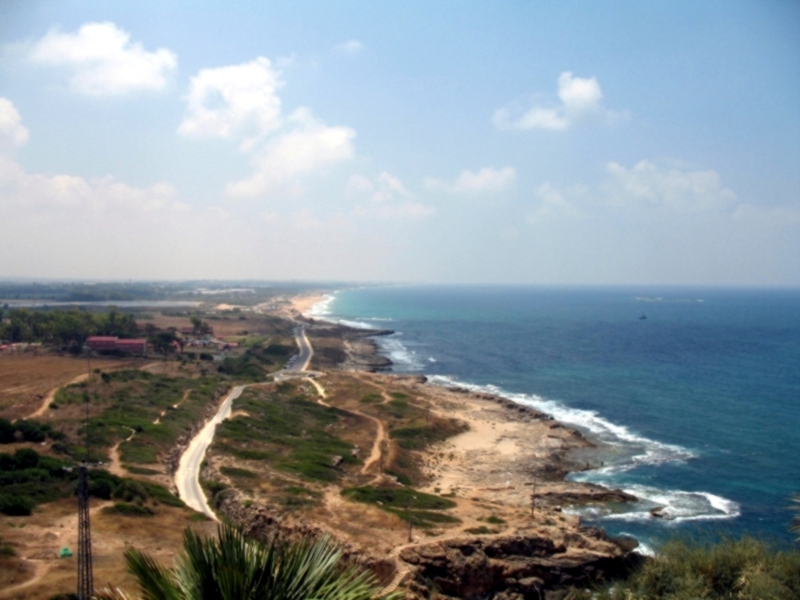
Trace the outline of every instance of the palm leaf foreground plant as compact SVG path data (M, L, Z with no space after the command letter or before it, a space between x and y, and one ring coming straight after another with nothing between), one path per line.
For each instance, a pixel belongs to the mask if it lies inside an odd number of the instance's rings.
M800 542L800 493L792 495L792 505L790 508L795 514L791 521L790 530L794 533L798 534L797 541Z
M247 539L241 531L227 525L221 525L216 538L202 537L188 528L184 531L183 548L172 569L161 566L152 557L133 548L128 549L125 554L129 570L139 582L142 600L367 600L378 596L380 585L373 575L360 567L343 565L341 548L328 537L290 542L273 539L269 544ZM105 590L96 596L100 600L125 599L125 595L117 590Z

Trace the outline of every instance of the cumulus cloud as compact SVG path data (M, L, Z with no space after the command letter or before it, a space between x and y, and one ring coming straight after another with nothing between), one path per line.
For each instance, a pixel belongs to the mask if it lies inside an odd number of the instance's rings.
M416 196L409 191L399 178L385 171L380 173L374 181L360 174L353 175L349 178L346 186L345 195L349 198L359 200L368 200L369 204L362 204L357 207L354 214L360 217L367 217L371 216L383 219L421 219L432 215L435 211L434 207L412 200Z
M21 117L13 103L6 98L0 97L0 148L16 147L24 145L28 140L29 135L27 128L23 126Z
M565 193L555 188L548 183L544 183L534 191L534 197L536 201L535 208L528 214L526 219L530 223L536 224L550 220L560 218L574 219L586 216L585 211L580 208L575 201L569 199ZM574 191L569 196L575 196Z
M316 120L307 109L299 109L290 116L289 122L295 124L295 128L278 137L254 155L252 161L255 173L246 179L229 184L225 190L228 195L236 197L253 197L275 190L300 175L306 175L325 167L351 158L354 152L352 142L356 132L348 127L329 127Z
M796 281L800 270L800 204L770 206L752 201L744 201L724 185L717 171L677 164L661 164L644 160L630 167L609 162L605 179L594 186L558 187L545 183L536 190L526 217L538 252L557 252L553 261L565 274L569 268L586 281L647 282L708 284L725 283L745 284Z
M201 70L196 76L192 77L187 102L187 113L179 128L180 133L189 136L230 138L245 137L245 149L262 137L276 130L282 125L281 112L281 101L277 91L284 85L279 74L268 58L260 57L243 64Z
M561 102L548 105L536 105L520 110L515 106L508 106L496 110L492 118L494 125L501 129L516 129L525 130L530 129L565 130L581 122L612 120L618 116L615 112L605 109L602 105L603 94L596 77L586 78L575 77L570 71L565 71L558 77L558 97Z
M84 24L75 33L63 33L53 29L29 49L28 59L36 64L57 67L64 67L71 72L69 80L70 88L79 93L96 96L118 95L141 90L161 90L168 84L170 75L177 68L177 56L165 47L148 52L141 43L131 41L131 35L110 22Z
M694 170L675 168L663 168L645 159L628 169L615 162L608 163L607 169L610 179L605 186L604 195L607 202L619 205L642 204L684 212L696 212L710 210L721 210L731 206L737 201L737 195L732 191L722 186L719 174L712 170Z
M432 178L427 179L425 183L429 188L440 189L452 193L459 193L472 194L488 192L498 192L508 188L513 184L516 178L516 172L513 167L508 166L500 168L485 167L475 171L463 170L453 183Z
M364 47L363 43L357 40L350 39L333 47L333 51L350 54L354 54L361 51Z
M280 73L267 58L260 57L242 64L202 70L192 78L187 101L187 111L178 131L188 137L208 137L228 139L240 142L239 149L248 156L253 172L249 177L229 183L226 187L228 197L255 197L291 188L300 178L350 158L354 155L353 143L356 133L352 128L341 126L329 126L314 116L309 108L303 107L296 109L287 117L283 116L281 99L278 92L283 85Z

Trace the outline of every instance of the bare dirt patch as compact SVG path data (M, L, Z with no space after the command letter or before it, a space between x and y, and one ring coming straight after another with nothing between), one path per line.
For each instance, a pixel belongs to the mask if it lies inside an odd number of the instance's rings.
M46 599L60 593L74 592L76 588L77 557L58 558L59 550L66 545L75 553L77 549L77 500L71 498L41 506L29 517L3 517L0 521L0 536L17 551L15 572L10 575L4 571L0 579L0 599ZM123 555L125 548L131 546L148 552L167 566L171 566L173 555L181 549L183 529L188 526L208 534L215 532L215 523L192 520L194 512L187 508L157 507L152 517L134 517L105 513L102 509L112 503L91 499L91 516L94 582L98 589L110 583L132 593L137 589L126 568Z
M0 354L0 417L11 419L23 418L38 410L50 392L59 387L67 384L76 377L87 372L88 366L86 359L69 357L42 353L38 355L32 353L10 354ZM110 370L137 364L136 360L98 359L91 359L91 369Z

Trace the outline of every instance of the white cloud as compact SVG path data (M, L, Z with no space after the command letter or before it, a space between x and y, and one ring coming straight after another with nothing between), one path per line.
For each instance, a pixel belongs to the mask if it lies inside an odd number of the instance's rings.
M28 140L29 135L27 128L22 125L22 120L20 115L11 101L0 96L0 148L16 147L24 145Z
M356 133L352 128L341 126L328 126L314 116L309 108L300 107L287 117L282 116L282 103L278 92L283 85L280 73L267 58L259 57L250 62L217 68L201 70L191 81L190 91L187 97L187 113L179 128L179 132L190 137L214 137L240 141L240 150L248 156L254 171L249 177L227 184L225 192L230 197L255 197L297 187L298 179L353 157L353 143Z
M662 168L647 160L642 160L629 170L615 162L609 162L606 168L611 180L605 185L605 197L607 202L619 205L642 204L684 212L695 212L711 210L722 210L732 206L737 200L736 193L722 186L719 174L712 170L692 170L676 168Z
M345 195L349 198L369 200L369 203L360 205L355 209L354 214L360 217L376 217L382 219L421 219L434 214L435 208L413 200L415 195L407 189L399 178L383 170L378 176L374 182L362 175L357 174L350 177L346 186Z
M151 52L146 50L141 43L131 41L130 34L110 22L83 24L76 33L62 33L56 30L51 30L29 50L28 56L31 61L37 64L68 68L72 73L69 82L72 89L82 94L98 96L117 95L140 90L160 90L167 86L170 74L177 68L177 56L165 47Z
M307 109L299 109L290 116L289 122L298 126L278 137L254 155L252 161L256 172L248 178L228 185L225 190L228 195L236 197L252 197L270 192L293 180L297 176L309 174L320 169L351 158L354 153L352 142L356 132L348 127L329 127L316 120Z
M579 208L575 202L567 198L565 194L552 186L548 183L544 183L535 190L534 196L537 200L537 204L534 209L527 216L526 220L531 223L536 224L550 220L562 218L572 219L585 217L586 213Z
M586 78L574 77L570 71L560 73L558 80L558 96L561 103L549 106L536 105L519 111L510 106L495 110L492 120L497 127L503 129L532 129L565 130L581 122L609 120L613 120L619 115L602 107L603 94L596 77ZM519 113L522 115L512 116Z
M501 168L485 167L475 171L463 170L453 183L431 178L427 179L425 183L429 187L446 191L452 193L462 193L471 194L489 192L498 192L508 188L513 184L516 178L516 172L513 167L507 166Z
M399 178L383 170L379 175L374 182L362 175L357 174L350 176L346 186L345 195L350 198L366 197L377 203L389 202L399 198L413 198L414 194L410 192Z
M259 57L252 61L237 65L202 70L191 79L190 90L187 99L187 114L179 127L179 132L188 136L232 138L245 138L243 149L248 149L262 137L277 130L282 124L281 113L281 101L277 93L283 84L279 73L267 58Z
M361 51L364 47L363 43L357 40L348 40L333 47L334 51L343 53L354 54Z

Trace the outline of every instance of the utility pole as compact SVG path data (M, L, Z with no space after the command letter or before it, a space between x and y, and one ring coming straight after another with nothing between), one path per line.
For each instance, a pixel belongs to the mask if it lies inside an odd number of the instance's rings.
M416 502L416 496L412 495L413 496L408 497L406 505L406 515L408 522L408 541L413 543L412 530L413 526L410 512L410 508L412 500Z
M88 467L89 449L89 396L87 392L86 396L85 451L84 459L78 470L79 474L78 489L78 586L77 595L80 600L90 600L93 595L93 575L90 525Z
M532 486L532 492L530 497L531 503L531 518L534 518L535 514L536 500L536 479L532 480L534 481L524 484Z
M78 498L79 509L78 556L78 588L77 595L80 600L90 600L93 594L93 579L90 522L89 505L88 466L82 463L79 467Z

